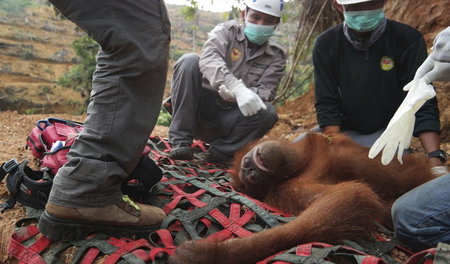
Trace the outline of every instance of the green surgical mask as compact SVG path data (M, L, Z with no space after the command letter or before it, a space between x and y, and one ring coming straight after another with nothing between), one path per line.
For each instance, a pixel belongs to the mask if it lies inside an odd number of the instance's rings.
M383 9L374 9L376 10L360 11L347 11L349 12L344 11L344 19L348 26L352 29L358 32L368 32L373 30L379 25L381 21L385 18Z
M255 24L248 22L245 23L244 33L247 39L252 43L259 45L261 45L268 41L270 37L274 35L275 27L277 26L273 25L261 25Z

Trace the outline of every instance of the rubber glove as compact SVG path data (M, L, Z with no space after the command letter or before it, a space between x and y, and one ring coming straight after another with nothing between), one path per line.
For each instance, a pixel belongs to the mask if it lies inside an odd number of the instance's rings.
M419 67L417 71L414 79L418 79L423 78L427 84L428 84L434 81L450 81L450 27L447 27L445 30L438 34L434 41L432 53L428 57L423 64Z
M267 108L261 98L255 93L246 87L242 80L237 80L225 87L229 90L231 94L233 94L239 107L239 108L243 115L247 117L252 116L262 110L266 110Z
M422 78L427 85L434 81L450 81L450 62L440 62L433 59L430 54L423 63L418 69L414 78L418 79Z
M236 99L233 93L229 92L231 91L227 89L225 85L224 86L223 84L219 86L219 88L218 92L222 99L229 102L236 102Z
M415 120L415 114L426 101L432 98L436 95L432 85L426 83L424 79L420 79L412 81L405 86L403 90L409 91L407 95L398 109L390 121L386 129L373 145L369 152L369 158L373 158L379 154L382 149L382 164L386 165L390 163L394 156L396 151L398 151L397 158L401 164L402 162L402 156L405 148L409 147L413 131Z

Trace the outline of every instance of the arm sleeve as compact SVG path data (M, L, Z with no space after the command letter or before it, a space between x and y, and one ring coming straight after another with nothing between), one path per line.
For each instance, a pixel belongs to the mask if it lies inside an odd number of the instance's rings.
M203 75L209 82L213 89L217 90L221 84L227 85L236 81L237 80L227 65L225 60L232 33L228 27L223 24L218 24L209 34L208 39L203 46L199 63L200 70Z
M401 54L399 66L401 70L399 78L402 83L402 87L411 81L414 77L415 73L419 67L427 57L426 46L422 37L420 37ZM420 108L416 114L416 120L413 135L417 137L420 133L430 131L440 133L439 111L436 97L429 100Z
M264 72L256 85L251 86L249 89L258 94L263 101L272 101L275 96L277 88L283 76L285 70L286 64L286 58L284 53L280 50L274 57L274 58L270 65Z
M313 52L314 77L315 83L315 104L318 123L320 127L335 125L341 125L341 115L342 111L341 104L341 98L338 85L335 74L336 70L335 71L336 63L330 58L338 56L335 54L331 54L330 48L322 47L320 37L315 42Z

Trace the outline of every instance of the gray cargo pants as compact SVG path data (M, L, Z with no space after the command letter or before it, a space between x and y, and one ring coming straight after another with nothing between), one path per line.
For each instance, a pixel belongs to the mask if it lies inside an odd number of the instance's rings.
M236 104L225 104L219 97L217 92L206 89L202 87L202 75L199 69L199 56L195 54L185 54L175 63L172 83L171 98L173 111L172 116L172 120L169 131L169 141L172 146L182 143L192 143L192 139L200 139L206 142L210 143L210 152L226 159L230 159L236 151L250 142L263 136L267 131L271 129L276 122L278 118L275 108L272 104L266 102L267 109L256 114L250 117L244 117Z
M78 208L107 206L115 203L123 197L119 186L137 164L147 140L156 122L160 107L166 80L168 53L170 38L170 24L163 0L111 0L107 1L85 0L51 0L57 9L66 17L88 33L101 47L97 57L97 66L93 78L93 86L83 131L68 154L68 163L61 168L55 177L49 201L57 205Z

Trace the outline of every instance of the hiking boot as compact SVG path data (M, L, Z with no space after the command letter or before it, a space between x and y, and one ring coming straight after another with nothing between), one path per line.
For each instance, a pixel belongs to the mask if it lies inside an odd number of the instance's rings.
M127 196L123 196L122 200L113 205L103 207L85 208L73 208L56 205L48 202L46 208L39 221L38 228L42 234L52 240L58 240L67 241L85 239L90 233L103 233L110 236L117 237L126 237L135 239L148 237L151 232L159 228L160 224L166 215L163 210L157 207L149 205L133 203Z
M175 160L192 160L193 158L194 157L192 148L190 143L181 143L172 148L169 154L169 158Z

